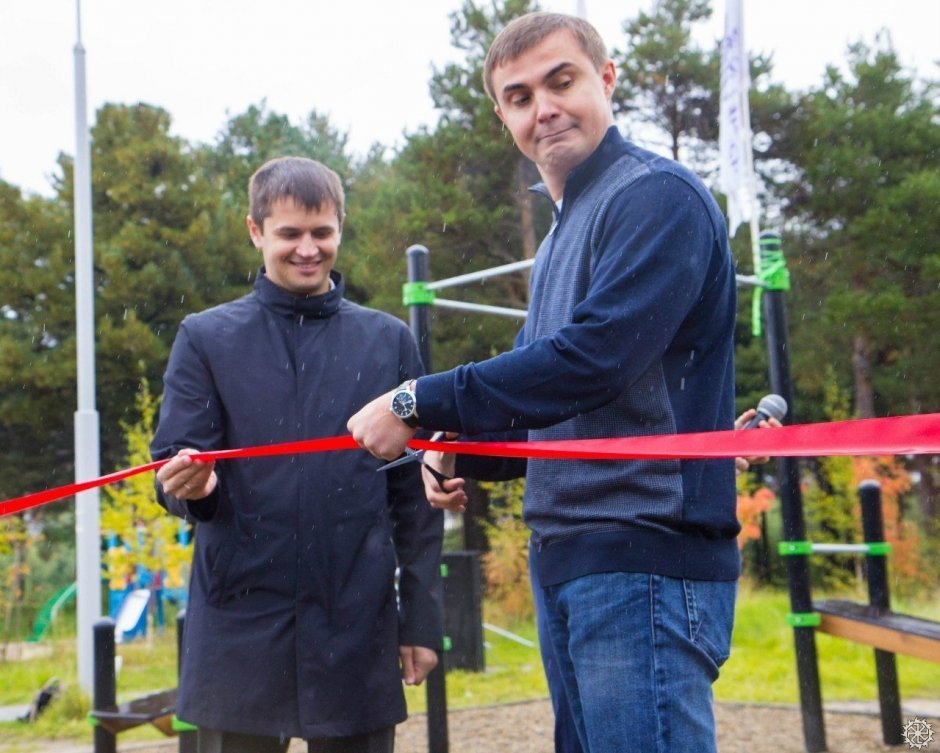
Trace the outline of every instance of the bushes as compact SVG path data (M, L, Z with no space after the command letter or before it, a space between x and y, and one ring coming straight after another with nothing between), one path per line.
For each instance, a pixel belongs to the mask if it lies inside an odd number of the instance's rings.
M507 482L480 484L490 497L488 519L482 523L489 543L489 549L482 558L488 600L495 604L505 615L521 621L530 619L534 612L528 572L528 551L529 531L522 519L522 502L525 485L523 478Z

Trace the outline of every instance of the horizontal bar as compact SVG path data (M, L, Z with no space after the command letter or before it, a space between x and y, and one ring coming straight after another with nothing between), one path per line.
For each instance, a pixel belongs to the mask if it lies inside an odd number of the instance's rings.
M534 259L527 259L525 260L511 263L475 272L448 278L427 284L427 289L434 290L479 281L487 278L504 274L509 274L518 271L530 268L534 263Z
M527 311L522 309L517 309L449 300L437 298L434 301L434 305L445 308L475 312L496 314L506 316L510 316L523 319L527 317Z
M527 647L532 648L536 647L535 643L504 629L485 622L481 624L485 629L507 638Z
M735 274L736 282L740 285L750 285L754 287L767 287L767 282L760 278L754 275L747 275Z
M812 553L866 553L870 550L867 544L844 544L833 543L829 544L812 544Z

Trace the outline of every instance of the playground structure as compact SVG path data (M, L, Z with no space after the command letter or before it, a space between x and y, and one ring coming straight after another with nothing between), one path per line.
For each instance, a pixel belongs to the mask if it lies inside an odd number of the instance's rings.
M896 746L903 741L895 653L902 653L940 663L940 623L891 612L887 583L886 554L878 482L866 482L860 486L864 544L815 544L807 541L796 457L778 458L780 494L785 539L779 546L787 568L791 612L786 618L794 633L798 684L805 748L810 753L827 750L815 634L817 630L874 648L884 743ZM445 576L453 566L463 581L445 585L445 612L465 611L453 622L446 620L445 654L426 682L428 753L448 753L445 664L476 663L483 669L478 565L473 557L462 556L452 563L445 562ZM168 691L118 706L114 701L114 622L102 621L103 647L95 650L95 753L114 753L115 734L130 727L150 722L168 734L180 731L180 751L188 753L195 744L192 728L174 718L175 695ZM764 232L761 237L761 273L757 278L739 277L739 282L761 286L765 314L771 390L784 398L791 409L787 421L793 423L793 399L786 333L786 313L783 295L790 285L777 234ZM529 261L428 284L428 249L414 245L407 251L409 278L404 297L409 309L409 319L427 368L431 363L428 306L436 303L435 290L529 267ZM870 604L835 601L812 602L809 573L810 554L865 554ZM449 308L524 317L524 311L448 301ZM448 602L447 593L457 594L471 591L469 603L458 607ZM473 630L462 636L452 626L472 624ZM181 616L178 622L178 637L181 633Z
M74 582L63 587L41 606L33 624L33 630L31 634L26 640L30 643L36 643L40 642L53 623L59 611L70 601L75 598L78 585Z

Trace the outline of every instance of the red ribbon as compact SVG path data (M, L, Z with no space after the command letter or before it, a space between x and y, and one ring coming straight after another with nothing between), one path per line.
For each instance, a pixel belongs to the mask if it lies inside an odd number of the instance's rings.
M940 413L789 426L771 430L725 431L623 438L520 442L438 442L414 440L408 444L417 449L441 450L463 454L542 459L711 459L741 457L793 457L939 454L940 450L940 417ZM196 460L220 460L357 449L358 445L350 435L236 449L200 452L193 455ZM0 518L161 467L168 460L160 460L93 479L62 486L0 502Z

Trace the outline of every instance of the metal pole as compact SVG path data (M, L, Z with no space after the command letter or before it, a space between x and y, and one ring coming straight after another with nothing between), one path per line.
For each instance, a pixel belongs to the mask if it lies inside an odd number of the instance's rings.
M115 624L113 620L106 618L93 623L93 634L94 675L93 682L93 709L99 711L115 710L116 706L115 630ZM116 753L116 735L97 723L94 728L94 753Z
M901 715L901 704L895 654L875 648L874 653L883 740L887 745L900 745L903 741L903 727ZM885 542L881 504L880 485L876 480L865 480L859 486L859 495L862 511L863 537L866 543ZM881 615L890 611L890 598L887 574L887 556L883 554L874 555L870 553L866 557L866 565L869 595L869 605Z
M447 714L445 655L442 650L438 655L438 666L427 676L426 687L428 746L429 753L448 753L449 748ZM417 300L405 299L409 309L409 325L418 344L420 355L426 371L430 374L432 367L431 362L429 301L425 301L419 296ZM411 288L426 282L429 274L428 249L420 245L413 245L406 250L408 283Z
M793 626L805 747L809 753L827 750L814 625L798 623L800 618L813 612L807 556L786 556L791 613L795 619ZM784 422L790 424L795 421L793 392L787 335L787 321L784 292L789 286L789 277L783 264L779 234L766 231L761 234L761 262L762 276L768 282L763 297L771 390L785 399L789 408ZM777 460L785 542L805 542L806 534L800 486L799 467L796 458L784 457ZM770 256L777 265L775 276L762 274L770 267Z
M410 327L417 342L425 370L430 373L432 368L431 363L430 334L429 330L430 304L422 302L408 302ZM413 245L406 250L408 283L413 284L427 282L429 271L428 257L429 252L426 247L419 245Z
M198 733L194 730L180 730L179 735L178 753L198 753ZM181 677L184 646L183 641L186 609L182 609L178 612L176 620L177 642L177 653L178 677Z
M99 420L95 399L94 308L91 189L91 161L88 124L86 109L85 51L81 41L81 21L80 0L76 0L77 22L77 39L74 49L75 75L75 116L76 150L73 176L75 243L76 346L77 360L77 409L74 416L75 481L84 481L98 477L100 472ZM90 693L93 685L93 626L101 615L99 492L96 488L77 494L75 511L77 606L77 673L80 686Z

